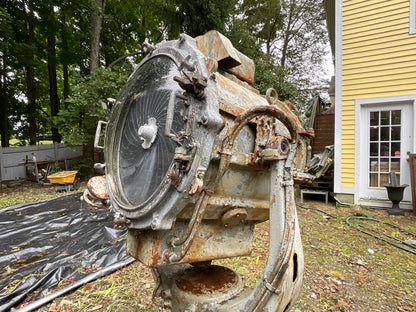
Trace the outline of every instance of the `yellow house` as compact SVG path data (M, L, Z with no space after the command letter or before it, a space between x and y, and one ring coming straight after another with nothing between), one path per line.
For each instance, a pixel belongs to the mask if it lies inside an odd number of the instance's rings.
M351 203L381 206L387 206L387 193L382 184L388 183L388 172L395 172L398 183L410 185L410 172L407 153L416 151L415 123L416 119L416 0L325 0L328 19L328 26L335 66L335 150L334 191L340 200ZM401 207L411 208L411 188L407 186Z

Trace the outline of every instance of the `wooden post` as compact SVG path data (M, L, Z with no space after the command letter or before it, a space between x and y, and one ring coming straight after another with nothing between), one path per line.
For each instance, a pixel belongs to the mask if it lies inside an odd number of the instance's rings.
M409 159L408 159L410 167L411 186L412 200L413 210L413 214L416 215L416 154L409 153Z

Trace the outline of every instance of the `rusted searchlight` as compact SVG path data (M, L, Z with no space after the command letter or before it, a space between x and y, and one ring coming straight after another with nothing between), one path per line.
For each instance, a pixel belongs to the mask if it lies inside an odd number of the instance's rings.
M173 312L220 311L288 311L300 292L304 267L303 256L294 198L294 176L304 168L307 142L311 134L304 130L293 112L291 102L279 102L277 92L271 88L264 97L250 85L254 80L254 62L233 48L229 40L215 30L197 38L181 35L178 40L159 43L155 46L145 43L144 47L148 53L128 80L113 108L108 122L100 122L96 136L97 148L102 125L106 125L104 142L105 168L105 192L95 190L85 195L91 203L101 206L109 206L116 212L116 221L128 227L127 252L152 269L156 285L154 294L163 298L165 307L170 307ZM211 264L211 260L251 254L254 226L269 219L269 246L267 262L260 281L254 290L244 287L239 275L231 269Z

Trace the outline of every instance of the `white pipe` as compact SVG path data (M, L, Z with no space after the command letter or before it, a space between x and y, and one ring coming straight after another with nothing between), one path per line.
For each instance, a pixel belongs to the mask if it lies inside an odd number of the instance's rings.
M13 310L16 312L28 312L38 308L48 303L56 298L61 296L86 284L90 282L105 276L112 273L121 268L130 264L136 260L134 258L130 258L130 259L118 262L108 267L102 269L94 273L90 274L79 281L78 281L72 285L66 287L49 295L27 305L17 310Z

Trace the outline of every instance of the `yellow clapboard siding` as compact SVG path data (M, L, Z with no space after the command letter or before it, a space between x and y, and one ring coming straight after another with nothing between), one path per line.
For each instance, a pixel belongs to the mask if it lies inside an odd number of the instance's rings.
M355 126L354 124L350 124L346 123L347 124L344 124L342 129L349 130L355 130Z
M344 19L343 27L344 26L343 30L348 30L353 29L357 27L356 21L362 21L362 25L360 22L360 27L365 27L372 24L380 24L384 20L398 20L400 17L409 16L409 8L399 7L395 7L390 10L386 10L382 8L372 11L370 15L366 10L350 15L343 15Z
M344 138L343 136L342 140L342 146L355 146L355 142L353 133L346 133L346 131L343 131L343 135L346 137Z
M382 24L384 21L386 28L395 23L401 24L406 22L401 20L409 17L409 9L403 8L404 9L393 11L387 11L383 14L375 15L369 15L362 18L358 18L350 17L352 18L349 23L344 21L342 33L346 33L350 31L358 31L361 27L364 28ZM361 23L357 23L358 20Z
M393 84L391 83L399 82L408 84L410 81L414 81L416 87L416 78L415 80L416 71L414 70L410 72L392 74L388 74L380 76L366 77L359 78L355 75L351 75L350 77L345 79L344 82L349 82L348 86L351 87L367 88L375 85L380 87L380 83ZM403 82L403 80L407 80L408 82Z
M343 12L346 13L352 14L356 11L361 11L364 9L368 10L372 10L377 8L379 7L383 7L387 9L390 5L392 5L396 3L401 3L402 5L406 5L407 0L400 0L395 1L387 0L382 1L378 0L352 1L347 1L343 0Z
M396 90L395 92L389 91L390 92L382 91L375 92L369 91L363 94L363 92L359 94L351 93L347 96L343 96L343 103L347 103L351 101L355 104L355 100L358 99L378 98L385 97L395 96L410 95L414 95L415 93L415 89L414 89L409 91L408 89L405 93L405 91Z
M343 29L342 33L343 35L343 40L348 44L351 40L358 41L362 41L363 38L373 37L374 36L392 33L393 35L398 33L403 35L403 30L409 26L408 17L409 19L409 14L398 14L394 19L390 19L384 22L380 19L377 19L377 23L369 23L365 26L358 24L359 26L348 28Z
M374 60L365 62L365 64L361 62L360 63L358 59L356 63L345 64L345 66L343 66L343 75L348 74L348 70L353 69L361 68L363 70L368 68L381 66L385 66L389 64L396 64L404 62L413 64L416 63L415 56L404 56L398 60L390 59L389 60L387 55L385 59Z
M398 29L393 30L387 29L383 30L385 31L380 30L372 34L366 33L357 34L357 36L351 36L349 39L345 38L344 42L344 46L349 46L350 44L355 45L361 44L364 47L368 46L372 40L378 40L382 41L382 40L390 42L396 42L397 38L401 36L406 37L403 33L403 29L408 29L408 27L403 27L403 26Z
M400 45L414 44L414 37L407 34L401 34L403 35L387 36L380 36L379 38L366 40L362 42L358 42L350 43L346 45L343 45L343 51L355 48L364 49L372 48L372 50L383 49L391 45L395 46L399 43L398 40L400 40Z
M366 43L367 40L380 38L385 36L394 37L398 35L402 36L404 30L408 30L408 25L394 25L394 27L385 28L382 24L379 28L369 28L373 31L366 31L362 30L357 32L350 32L344 35L344 47L352 43L358 43L356 42ZM399 43L401 42L396 42ZM389 47L384 47L387 48Z
M387 64L384 66L366 68L364 72L362 67L358 69L359 68L349 69L348 71L348 75L342 78L344 83L348 82L348 80L357 78L358 79L362 78L383 77L391 75L398 75L409 72L416 72L416 60L413 62L407 62L391 64ZM363 62L365 67L365 62Z
M344 163L344 167L343 168L345 169L349 167L353 167L355 163L354 155L344 155L343 153L342 158Z
M382 55L389 55L395 53L403 53L414 54L414 48L416 45L412 37L404 36L405 40L398 41L396 40L385 46L380 47L369 45L357 47L352 47L349 45L344 45L343 50L343 60L355 59L365 57L372 57L372 56L376 57Z
M342 181L350 183L351 181L353 184L354 180L355 175L350 173L346 171L341 171L342 177ZM352 170L355 168L353 167L351 168L349 169Z
M352 114L347 115L349 116L345 116L345 114L343 114L342 119L342 123L343 123L342 127L345 125L343 124L347 124L347 125L355 122L355 112Z
M356 93L356 94L361 93L365 94L365 92L371 91L375 93L378 91L385 91L383 92L398 90L404 91L409 90L410 87L408 83L404 80L399 80L395 81L382 81L370 83L362 84L350 84L344 87L343 86L343 91L347 93L349 91ZM415 88L412 89L415 90Z
M342 78L341 84L342 91L341 144L341 187L355 187L355 135L356 101L360 99L398 96L416 93L416 35L409 35L409 0L343 0L342 5Z

